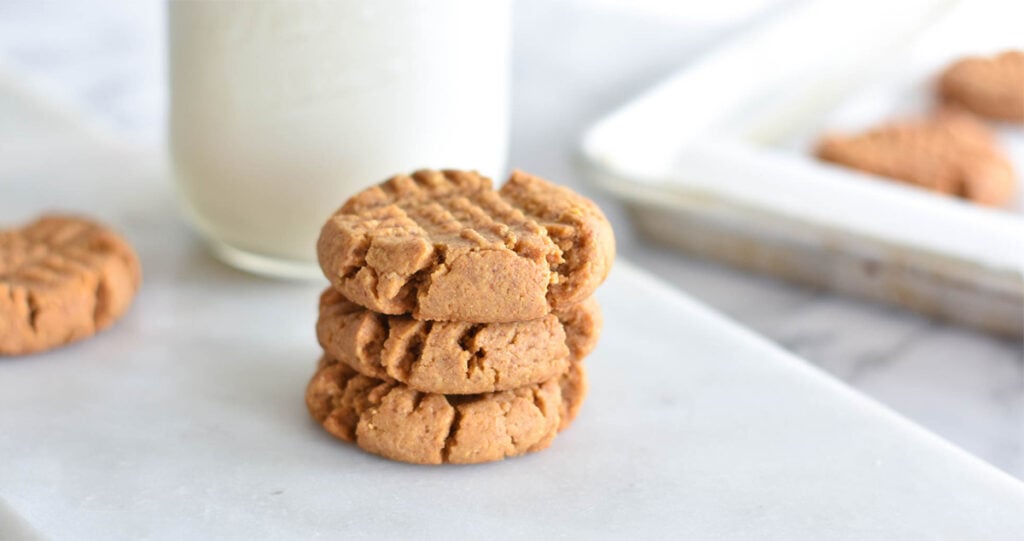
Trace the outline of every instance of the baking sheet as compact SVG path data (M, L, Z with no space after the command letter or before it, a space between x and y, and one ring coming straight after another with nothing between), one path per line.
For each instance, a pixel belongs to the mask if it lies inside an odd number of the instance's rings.
M906 307L937 318L1008 336L1024 336L1024 220L1012 212L998 211L820 162L809 154L810 141L826 128L843 126L852 109L863 123L922 88L921 70L901 68L897 59L914 55L914 43L934 30L940 42L944 25L963 32L960 2L949 0L838 2L805 2L715 50L602 119L583 135L582 151L594 180L629 204L641 230L671 246L748 269L823 288ZM905 90L867 108L856 96L878 95L870 87L872 80L892 85L892 72L902 73ZM971 2L971 9L1024 9L1015 5ZM932 63L958 49L946 47L940 55L924 46Z
M0 496L44 538L164 539L339 538L660 538L731 539L1012 538L1024 529L1024 485L934 436L621 260L598 294L607 318L600 346L588 360L592 391L576 423L544 452L496 464L461 467L423 467L385 461L333 439L307 417L302 395L318 354L313 329L319 284L274 282L237 272L214 261L184 226L173 205L166 176L151 156L98 147L68 126L27 113L29 106L0 92L0 117L20 120L0 126L0 159L0 217L15 222L52 207L88 212L122 230L139 250L145 271L144 286L132 310L117 326L91 340L38 356L0 359Z
M992 56L1007 50L1024 50L1024 35L1021 31L1024 18L1024 3L977 1L958 3L950 12L913 39L909 47L899 50L869 79L858 85L834 107L820 116L773 130L766 126L751 126L746 136L763 144L804 157L812 157L816 142L821 135L828 132L851 133L867 129L887 121L927 114L939 105L935 90L936 80L943 70L957 60L971 56ZM1018 183L1024 183L1024 125L982 119L996 134L1000 145L1016 171ZM1024 218L1024 198L1019 187L1017 195L1008 210ZM1024 101L1024 87L1019 91ZM767 131L775 131L768 137Z

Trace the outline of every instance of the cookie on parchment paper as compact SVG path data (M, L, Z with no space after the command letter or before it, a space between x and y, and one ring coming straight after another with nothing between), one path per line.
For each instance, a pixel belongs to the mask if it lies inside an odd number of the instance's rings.
M820 141L816 151L819 158L859 170L897 180L933 191L964 198L983 205L1004 206L1012 200L1016 189L1016 181L1011 164L1000 150L991 131L971 114L953 109L943 109L927 117L904 119L884 124L860 133L845 135L828 135Z
M939 94L947 102L961 106L979 115L999 120L1024 123L1024 51L1012 50L990 57L971 57L960 60L949 66L940 77L938 85Z
M601 317L597 301L591 298L539 319L507 323L471 323L416 320L407 315L390 316L373 312L347 300L330 287L322 294L317 329L318 340L328 355L350 366L363 375L384 380L395 380L417 391L447 394L472 394L507 390L552 379L566 370L570 361L581 361L595 346L600 331Z
M539 318L588 298L607 275L616 251L611 226L596 204L574 192L517 170L500 190L493 190L489 179L474 172L421 170L409 175L399 175L352 197L323 227L317 248L320 266L335 288L350 300L373 311L388 314L412 314L416 319L481 323L523 321Z
M141 272L139 261L129 244L112 231L92 221L78 217L52 215L43 217L20 228L0 231L0 355L16 355L42 351L83 339L109 326L126 312L140 284Z
M565 375L542 383L494 393L452 396L415 391L401 384L374 379L360 374L346 365L324 357L307 388L306 403L311 415L329 433L345 441L356 443L363 450L394 460L422 464L456 463L461 464L489 462L544 449L550 445L557 432L564 427L563 416L574 416L586 393L582 363L574 363ZM563 389L568 390L569 404L563 396Z

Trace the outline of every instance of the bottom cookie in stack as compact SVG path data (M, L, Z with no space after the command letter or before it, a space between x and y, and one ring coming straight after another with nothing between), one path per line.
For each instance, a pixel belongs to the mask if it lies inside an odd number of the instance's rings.
M566 428L579 410L587 391L586 374L581 362L571 362L564 373L543 383L524 386L510 390L469 395L449 395L419 392L397 382L380 380L363 375L346 365L324 356L307 389L306 402L311 415L330 433L367 451L390 459L421 464L459 463L464 464L494 461L547 448L558 432Z

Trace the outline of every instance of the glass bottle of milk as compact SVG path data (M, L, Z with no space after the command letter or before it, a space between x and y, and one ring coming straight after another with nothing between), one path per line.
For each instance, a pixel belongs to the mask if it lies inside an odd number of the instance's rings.
M244 2L168 1L171 80L170 147L175 179L189 217L221 259L246 270L278 276L317 276L315 246L321 225L351 194L394 174L422 168L475 169L493 178L503 173L507 151L509 82L510 0L252 0Z

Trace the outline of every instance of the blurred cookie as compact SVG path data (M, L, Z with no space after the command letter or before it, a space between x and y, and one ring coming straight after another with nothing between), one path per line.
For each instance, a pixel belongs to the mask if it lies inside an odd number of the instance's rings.
M23 227L0 232L0 355L16 355L46 350L88 337L112 324L127 310L140 284L141 274L138 259L126 241L105 227L83 218L63 216L45 216Z
M481 323L533 320L586 299L605 278L614 258L614 240L609 223L594 203L571 191L517 170L498 192L492 189L490 180L474 172L422 170L407 176L402 174L353 196L323 227L317 248L321 268L334 287L348 299L375 312L390 314L412 314L416 319Z
M819 143L816 153L822 159L874 174L888 177L934 191L964 198L984 205L1003 206L1013 199L1016 183L1012 166L1000 151L990 130L969 114L952 110L943 110L929 117L903 120L885 124L858 134L825 136Z
M326 353L364 375L378 379L398 381L417 391L450 394L472 394L505 390L546 381L564 372L571 360L580 360L594 347L600 328L600 312L595 299L591 298L539 319L508 323L480 323L420 321L407 315L391 316L372 312L349 301L332 288L321 295L317 336Z
M939 92L944 100L963 107L979 115L995 119L1024 123L1024 51L1007 51L993 57L974 57L962 59L949 66L941 75L938 86Z
M582 401L585 391L576 391L573 381L563 383L558 377L543 383L495 393L454 396L418 392L398 383L381 381L360 374L348 366L324 357L307 389L306 403L312 417L331 434L345 441L354 442L364 450L394 460L423 464L460 463L464 464L494 461L547 448L559 430L562 412L576 412L578 404L563 404L562 388L568 389L574 400ZM578 376L574 381L585 381L585 376ZM573 363L579 371L584 370L579 363Z

